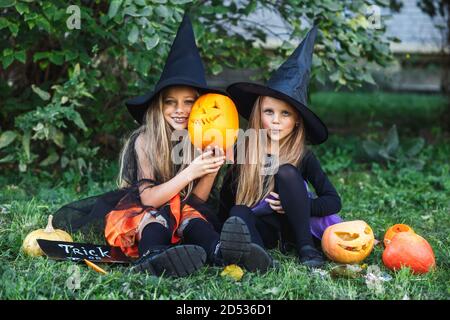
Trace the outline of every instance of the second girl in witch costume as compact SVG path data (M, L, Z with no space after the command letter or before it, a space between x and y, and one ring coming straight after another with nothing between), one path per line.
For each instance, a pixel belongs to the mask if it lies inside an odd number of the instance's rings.
M318 30L314 26L299 46L289 58L272 76L267 85L241 82L233 84L226 89L237 104L239 113L249 120L249 128L257 130L267 129L266 146L258 134L255 142L245 145L244 163L234 165L225 177L221 194L220 216L225 223L222 230L232 232L248 233L248 237L240 237L242 252L231 252L228 260L247 266L253 260L252 255L255 246L261 249L279 246L283 252L288 244L293 244L299 256L300 262L310 267L320 267L324 262L323 254L314 246L313 236L320 239L327 226L343 221L336 214L341 208L341 200L335 189L323 171L318 160L312 152L306 148L306 141L315 144L323 143L328 137L327 127L307 106L307 91L315 37ZM318 195L314 198L308 189L307 182L311 183ZM276 173L270 173L269 168L276 168ZM222 247L228 247L226 241ZM266 259L269 264L271 259Z
M189 18L185 15L172 46L161 76L154 90L146 95L134 98L126 102L128 110L141 125L130 137L123 148L120 160L120 189L100 196L82 200L65 206L55 214L55 225L72 231L85 230L92 226L103 233L109 245L120 247L125 254L132 258L138 258L134 268L138 271L147 271L155 275L185 276L197 270L207 262L217 265L223 264L220 246L220 225L216 215L210 210L206 203L217 173L225 159L223 150L205 149L199 156L194 157L194 148L189 140L171 141L172 132L186 129L190 111L199 94L207 92L223 93L207 87L204 71ZM173 161L174 146L179 143L184 144L182 150L183 162L177 166ZM231 250L240 252L241 248L231 246Z

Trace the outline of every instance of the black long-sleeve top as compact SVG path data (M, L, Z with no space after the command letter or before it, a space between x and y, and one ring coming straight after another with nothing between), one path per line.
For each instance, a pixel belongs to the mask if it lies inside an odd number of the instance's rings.
M309 199L311 202L311 216L324 216L337 213L341 210L341 200L336 190L321 167L320 163L312 151L308 150L304 156L298 168L303 178L314 187L317 198ZM236 170L237 168L234 164L228 171L224 179L220 195L220 201L219 216L222 221L226 220L231 209L235 204L237 188L237 177Z

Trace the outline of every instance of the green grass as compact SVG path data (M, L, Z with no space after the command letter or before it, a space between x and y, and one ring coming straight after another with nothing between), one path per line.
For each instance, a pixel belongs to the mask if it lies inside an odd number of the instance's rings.
M330 128L337 128L366 129L369 123L381 123L386 126L390 126L395 123L400 128L407 128L411 131L418 131L425 127L432 127L439 123L442 115L450 102L448 98L442 95L430 95L410 93L398 93L378 92L366 93L344 92L319 92L311 95L311 104L312 108Z
M396 223L405 223L411 225L415 231L425 237L433 247L437 262L436 270L425 275L412 275L407 268L395 273L384 268L381 260L382 246L376 246L371 254L364 262L368 265L375 265L392 276L392 280L385 282L381 292L368 288L363 277L352 279L330 277L328 271L337 264L330 262L322 269L326 271L323 275L308 270L298 264L295 255L283 255L275 249L270 252L280 261L280 268L261 275L247 272L240 283L220 276L221 268L206 267L190 277L179 279L159 278L145 274L132 274L126 266L102 265L109 272L106 276L96 273L83 264L79 264L74 272L73 263L52 261L44 257L28 258L20 250L23 239L31 231L44 226L48 215L64 204L77 199L109 190L114 187L112 169L98 181L91 180L78 191L77 187L63 182L56 184L49 178L11 174L0 177L0 294L0 299L241 299L450 299L450 271L449 267L450 251L450 216L449 212L450 186L450 141L442 140L439 144L427 145L418 157L427 163L422 171L416 171L405 164L382 166L375 164L354 162L360 142L358 136L349 138L333 137L324 145L315 148L316 154L341 195L343 202L342 217L346 220L364 219L373 229L377 239L381 240L387 227ZM78 271L80 278L80 288L72 291L68 285ZM99 239L87 239L79 234L74 234L74 241L95 240Z

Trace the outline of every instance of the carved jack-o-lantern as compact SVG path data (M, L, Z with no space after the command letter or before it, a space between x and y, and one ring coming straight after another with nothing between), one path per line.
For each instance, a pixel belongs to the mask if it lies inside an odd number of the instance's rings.
M218 146L226 150L234 144L236 140L239 127L239 122L238 113L235 105L229 97L219 94L209 93L199 97L192 108L188 123L188 129L190 138L195 147L203 149L208 146Z
M324 252L328 258L336 262L349 264L361 262L363 260L371 253L374 245L374 235L372 230L368 224L360 219L355 221L351 221L339 223L328 227L323 234L322 243L322 247Z

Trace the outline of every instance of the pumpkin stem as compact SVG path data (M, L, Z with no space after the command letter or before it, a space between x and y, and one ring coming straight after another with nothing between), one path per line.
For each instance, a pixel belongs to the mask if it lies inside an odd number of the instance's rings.
M48 223L45 229L45 232L50 233L55 232L55 231L52 224L53 215L49 215L48 219Z

